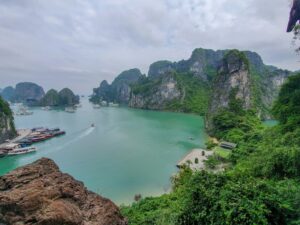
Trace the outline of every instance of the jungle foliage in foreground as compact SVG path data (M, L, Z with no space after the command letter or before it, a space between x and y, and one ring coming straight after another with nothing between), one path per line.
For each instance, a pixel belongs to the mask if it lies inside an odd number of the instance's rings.
M122 207L122 211L132 225L173 224L185 224L189 225L208 224L276 224L280 225L287 224L293 225L300 224L300 90L300 74L288 78L288 82L283 86L273 109L274 116L280 121L279 125L271 128L264 127L253 111L243 111L238 100L232 99L229 109L225 109L214 118L216 136L240 143L230 156L232 167L220 174L211 174L207 172L193 172L188 169L183 169L176 178L172 179L173 191L169 194L154 198L146 198L141 200L129 207Z

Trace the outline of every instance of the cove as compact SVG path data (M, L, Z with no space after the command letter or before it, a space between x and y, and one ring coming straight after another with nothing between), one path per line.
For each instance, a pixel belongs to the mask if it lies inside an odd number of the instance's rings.
M199 116L177 113L149 111L124 108L103 107L95 110L85 98L82 102L83 107L78 109L76 113L67 113L60 110L44 111L39 108L33 109L34 115L15 117L16 128L48 127L53 128L58 127L66 131L66 135L35 145L39 150L35 153L13 157L0 158L0 176L18 167L34 161L42 157L51 158L57 163L62 171L71 174L74 178L84 182L87 188L103 196L111 199L119 204L132 202L135 194L142 194L143 197L160 195L170 190L170 178L177 170L175 165L190 149L198 147L205 147L206 136L203 118ZM90 127L93 122L96 127Z

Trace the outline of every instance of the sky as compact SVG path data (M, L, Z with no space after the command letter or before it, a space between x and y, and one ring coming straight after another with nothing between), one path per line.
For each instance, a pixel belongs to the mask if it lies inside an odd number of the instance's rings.
M146 74L151 63L160 60L177 61L190 58L192 50L199 47L213 49L235 49L256 51L261 55L265 63L286 69L295 70L299 69L300 56L295 53L292 43L292 35L285 32L290 8L291 0L139 0L0 0L0 87L11 85L24 81L31 81L43 86L46 91L51 88L60 89L66 87L73 89L77 94L91 94L93 88L98 86L104 78L110 82L121 72L131 68L138 68Z

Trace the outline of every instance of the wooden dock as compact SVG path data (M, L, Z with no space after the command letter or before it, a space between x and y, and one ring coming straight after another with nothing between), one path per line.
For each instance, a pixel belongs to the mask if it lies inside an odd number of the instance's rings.
M19 129L18 131L17 129L18 136L15 138L11 140L8 141L10 142L7 142L0 144L0 148L6 146L8 144L15 143L20 140L26 137L31 134L32 131L29 129Z
M179 167L179 168L185 165L189 166L192 170L201 170L205 169L205 165L204 162L209 156L213 155L213 151L209 151L202 149L193 149L186 155L177 163L177 167Z

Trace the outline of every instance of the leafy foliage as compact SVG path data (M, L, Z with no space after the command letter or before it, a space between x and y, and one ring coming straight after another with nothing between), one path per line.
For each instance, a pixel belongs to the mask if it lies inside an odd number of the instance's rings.
M186 113L196 113L202 115L206 113L208 107L208 103L210 95L210 88L208 84L202 80L188 73L176 73L175 76L178 83L178 86L184 96L183 96L182 100L175 100L168 104L167 108L168 110L185 112Z
M11 133L8 135L12 137L16 135L16 133L17 133L15 128L13 114L10 108L8 103L0 96L0 128L2 128L6 127L6 124L3 124L4 121L2 117L6 117L9 121L9 124L11 128Z
M300 75L291 78L283 87L274 108L275 114L280 121L279 125L270 128L264 127L252 111L246 111L241 109L239 101L232 100L229 109L225 109L214 118L216 129L215 134L219 137L238 142L238 147L233 151L230 159L233 166L223 173L213 174L202 171L194 172L184 167L177 176L173 178L173 189L171 193L157 198L147 198L129 207L123 207L122 213L129 218L129 224L180 224L184 225L213 224L278 224L282 225L286 224L295 225L300 223L300 130L298 118L300 114L299 105L299 86Z

